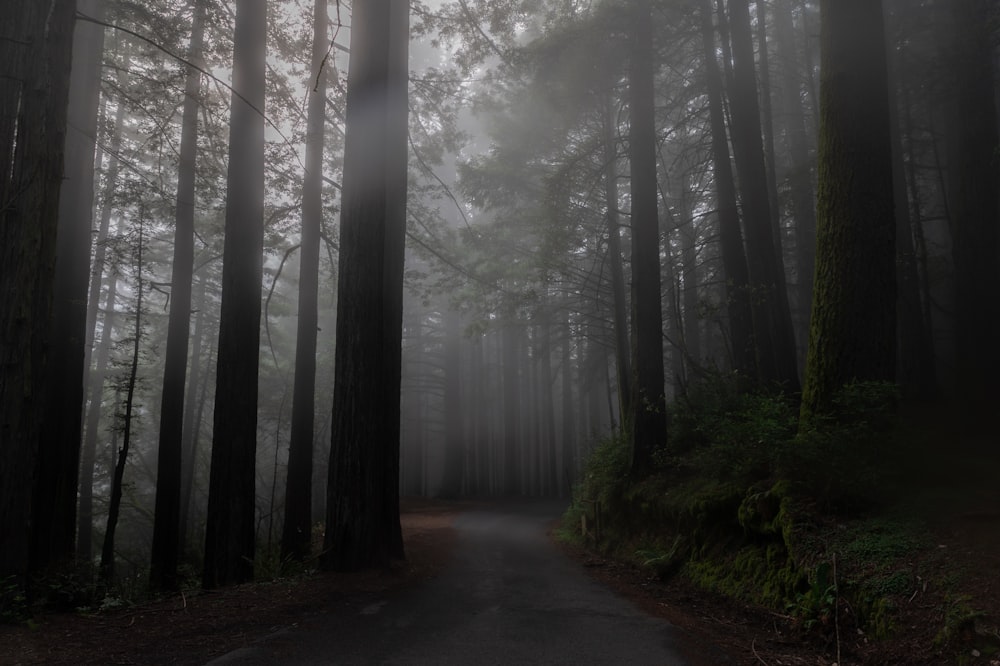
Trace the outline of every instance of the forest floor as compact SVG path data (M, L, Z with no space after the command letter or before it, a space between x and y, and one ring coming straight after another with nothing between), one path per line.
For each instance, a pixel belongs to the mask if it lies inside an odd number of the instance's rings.
M593 575L653 615L664 618L702 642L718 645L737 664L774 666L852 664L888 665L977 664L1000 666L1000 655L977 649L983 635L996 635L1000 612L1000 487L970 488L944 502L938 497L933 514L928 514L934 547L914 553L911 563L920 586L902 594L894 614L891 638L873 641L851 625L849 608L840 608L842 621L806 630L794 617L741 603L698 589L678 575L663 582L646 569L606 558L579 547L562 544L564 551ZM317 574L205 593L197 592L115 610L44 615L29 624L0 626L0 664L201 664L338 603L350 603L428 579L447 566L455 535L450 524L464 504L412 500L405 505L402 520L408 560L389 570L344 574ZM943 644L939 636L946 625L955 630Z

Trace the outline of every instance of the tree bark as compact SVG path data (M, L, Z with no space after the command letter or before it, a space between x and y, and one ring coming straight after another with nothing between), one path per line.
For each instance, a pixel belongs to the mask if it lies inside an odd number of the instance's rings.
M193 67L188 67L183 108L179 158L169 316L161 399L158 457L150 577L150 584L153 589L171 591L179 588L177 573L179 553L184 403L190 333L194 260L194 213L198 126L197 119L200 103L201 73ZM203 38L204 9L200 0L194 0L192 26L188 58L191 63L200 62Z
M327 50L329 21L327 0L315 0L313 11L312 83L310 87L307 117L306 160L303 188L301 245L294 387L282 540L282 556L301 560L309 556L312 516L311 510L315 407L316 356L318 320L319 255L323 208L322 180L327 76L324 59Z
M778 385L785 390L796 392L800 386L795 355L794 340L781 257L776 253L761 132L762 124L758 100L748 0L729 0L729 8L733 47L733 84L730 98L732 109L731 129L742 203L751 294L750 298L758 381L765 385Z
M988 301L1000 292L1000 202L997 191L1000 180L1000 168L993 46L989 20L991 3L986 0L954 0L950 5L954 28L954 42L949 50L954 80L954 119L949 132L949 193L956 296L956 374L958 394L963 404L985 424L1000 397L997 381L1000 370L1000 312Z
M407 76L409 7L408 0L360 1L353 6L350 67L348 79L338 298L336 357L332 436L328 483L327 524L322 567L334 570L351 570L385 565L404 556L399 516L400 371L407 178Z
M0 169L0 309L0 449L0 580L12 575L20 584L29 565L29 549L35 504L32 499L37 469L41 423L45 420L43 408L46 354L44 337L51 311L60 188L63 173L73 20L76 4L73 0L24 0L2 3L3 28L24 41L5 40L0 66L4 102L0 102L0 138L12 141L1 149L5 154Z
M817 225L817 265L805 384L802 399L800 427L807 427L816 415L829 412L833 396L844 384L856 380L890 381L894 380L896 323L895 228L886 57L881 3L864 0L822 0L822 40L821 115Z
M717 60L711 7L708 0L701 0L702 33L712 137L713 172L722 261L725 278L725 292L733 370L739 375L747 378L756 377L756 363L753 351L752 324L749 295L749 278L737 203L735 183L728 141L723 103L723 81Z
M666 443L667 419L664 390L663 335L659 254L659 225L657 204L656 153L652 19L648 0L640 0L634 16L631 58L629 68L629 97L631 120L629 147L632 199L632 275L633 369L635 385L632 410L628 418L632 452L631 473L636 477L644 476L652 470L652 455L655 450Z
M255 462L257 439L257 409L262 276L264 166L264 125L266 18L265 3L254 0L241 0L237 5L234 45L233 95L231 105L230 141L221 306L213 437L206 532L203 586L208 589L252 580L255 549Z

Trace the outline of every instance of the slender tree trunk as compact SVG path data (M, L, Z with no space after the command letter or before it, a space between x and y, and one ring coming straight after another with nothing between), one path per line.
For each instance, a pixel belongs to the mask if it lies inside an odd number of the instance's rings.
M326 569L349 570L385 565L404 555L399 516L400 369L407 176L407 78L409 1L356 2L353 7L350 68L348 81L342 206L332 444L329 469L326 535L321 563Z
M832 397L845 383L856 380L894 380L896 323L895 236L888 86L882 10L881 4L865 0L822 0L822 48L821 119L819 165L817 273L800 425L807 428L815 415L830 411Z
M457 312L448 311L443 313L445 329L444 352L444 391L445 439L444 472L440 494L444 498L456 498L461 495L464 464L464 448L463 415L468 406L462 398L461 371L461 320Z
M179 585L177 570L179 554L184 401L189 348L194 260L194 213L199 101L201 89L201 74L195 67L188 67L183 110L177 188L169 318L161 399L158 458L150 578L151 588L159 590L176 590ZM199 0L193 0L194 11L188 59L193 63L200 62L203 37L203 6Z
M723 81L717 60L711 7L708 0L701 0L702 35L712 133L712 147L721 254L725 279L725 293L732 354L732 367L740 375L747 378L756 376L756 363L753 351L751 315L749 293L749 278L737 203L735 184L727 135L723 102Z
M895 49L887 43L887 62L889 66L889 104L896 230L896 254L898 294L897 311L898 358L897 363L898 380L905 395L922 400L932 399L935 391L935 376L933 343L928 326L925 322L920 293L920 281L913 239L911 213L907 190L907 180L897 90L902 83L903 64L901 51L894 59Z
M107 523L103 543L99 570L101 583L106 587L112 584L115 574L115 537L123 490L123 479L131 442L132 417L142 335L143 281L142 277L143 263L143 222L140 216L138 235L136 270L136 305L133 350L127 387L123 430L122 445L118 452L112 480Z
M84 562L90 562L92 554L93 504L93 486L97 444L103 401L104 392L116 316L117 285L118 281L117 266L112 270L109 280L100 345L97 352L95 369L91 378L86 432L81 459L77 557Z
M775 36L777 55L781 68L782 105L785 117L785 134L791 163L788 178L789 194L794 222L796 256L796 287L798 319L807 327L812 300L812 285L815 268L815 246L816 240L815 196L812 173L812 161L809 148L812 142L806 125L801 96L802 87L798 53L795 47L794 31L791 13L791 0L786 1L775 10Z
M632 375L628 321L629 304L626 295L626 286L624 274L620 233L618 190L617 184L618 176L617 164L618 160L617 145L613 123L614 114L610 96L606 100L602 118L603 123L604 173L606 215L608 228L608 252L612 283L616 365L620 413L625 414L630 413L632 400Z
M629 145L632 191L632 278L633 368L635 387L632 410L628 417L632 451L631 472L637 478L651 472L653 451L666 443L667 420L664 390L663 340L659 251L659 225L657 205L656 138L654 115L654 81L652 20L649 0L640 0L633 19L632 51L629 69L629 94L631 125Z
M569 494L575 474L575 453L578 447L577 418L574 405L578 404L579 395L574 396L573 386L577 384L574 377L572 355L572 333L568 320L562 327L561 362L562 422L561 453L562 461L561 486L560 497Z
M198 280L195 324L192 339L191 362L183 420L184 427L182 437L182 468L180 490L180 505L178 535L178 552L181 557L185 553L189 531L191 497L193 492L203 407L207 394L208 374L202 371L202 355L205 338L206 302L206 288L207 278L202 277Z
M510 313L501 332L503 425L504 438L503 449L503 493L511 497L521 494L523 486L520 471L521 462L519 452L521 425L521 415L519 391L519 334L514 314Z
M257 410L262 274L264 168L264 124L266 17L265 3L244 0L237 5L234 45L234 91L231 107L230 145L221 305L212 454L205 545L203 584L206 589L252 580L255 548L255 463L257 439Z
M733 89L730 97L732 108L732 136L742 202L751 293L751 306L758 378L765 385L779 384L785 390L797 392L799 385L793 334L781 258L776 252L761 131L762 123L758 101L751 26L747 0L729 0L730 19L733 44Z
M329 25L327 0L316 0L313 9L313 46L311 71L314 82L309 93L309 105L307 115L306 166L303 185L302 226L294 388L282 538L282 554L301 560L309 554L312 518L311 509L315 408L316 352L317 345L320 237L322 218L322 180L327 80L324 61L328 42L327 34Z

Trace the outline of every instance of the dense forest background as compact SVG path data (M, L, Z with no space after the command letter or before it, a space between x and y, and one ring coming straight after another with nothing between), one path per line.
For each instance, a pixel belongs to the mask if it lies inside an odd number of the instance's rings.
M955 403L970 434L998 402L1000 254L997 70L1000 26L994 1L641 0L629 3L564 0L409 2L407 181L391 176L386 191L406 193L398 493L429 496L569 496L587 456L601 438L624 432L634 476L662 465L671 404L712 383L802 400L800 429L836 410L838 389L851 381L894 383L907 406ZM327 513L336 345L355 320L338 318L338 283L345 279L340 217L352 175L343 151L350 126L348 70L358 55L356 3L82 0L77 3L22 0L0 8L0 114L3 323L0 442L0 580L98 561L103 582L173 588L194 572L209 586L248 579L266 563L307 555ZM213 517L213 488L250 506L251 533L229 534ZM389 3L387 60L406 52L406 3ZM241 571L209 566L232 541L250 558ZM228 398L248 405L255 419L219 409ZM226 302L238 302L245 318L224 325ZM225 468L251 470L227 483Z

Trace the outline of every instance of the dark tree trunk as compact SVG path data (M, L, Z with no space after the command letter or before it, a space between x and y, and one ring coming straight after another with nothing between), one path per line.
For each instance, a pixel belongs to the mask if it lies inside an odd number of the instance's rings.
M521 415L519 389L519 330L516 323L516 315L511 311L501 331L501 354L503 405L503 430L504 434L503 455L503 493L508 496L520 495L523 486L520 471L520 447Z
M178 535L178 551L181 557L186 552L191 512L191 501L195 480L196 461L200 436L203 407L206 400L209 374L202 371L202 353L205 340L206 300L206 286L207 278L201 277L198 282L197 299L195 306L197 314L192 338L191 365L188 382L183 421L184 427L182 438L182 467L180 491L180 505Z
M198 127L197 119L200 103L201 73L192 66L187 71L180 143L170 301L164 373L162 385L157 473L150 576L150 587L159 590L176 590L180 584L177 575L180 525L182 446L185 388L190 330L194 260L194 209ZM199 0L195 0L188 60L194 63L200 62L203 40L203 6Z
M900 85L906 85L901 79L904 70L901 51L894 59L895 49L888 45L887 58L890 74L889 78L892 163L896 229L896 252L898 300L897 305L897 329L898 343L897 378L904 395L919 400L933 399L936 388L933 341L928 323L925 319L920 292L921 288L916 252L913 239L913 224L907 189L907 177L903 155L903 143L897 91ZM913 205L913 211L919 211L919 205Z
M37 570L68 564L74 558L85 370L86 311L94 196L94 165L104 33L102 27L80 21L75 24L65 151L65 165L60 197L53 298L53 312L49 330L46 371L47 411L63 417L43 420L39 456L48 463L39 466L35 489L37 509L33 521L32 567ZM81 13L99 16L103 13L102 3L92 0L80 0L79 6Z
M815 268L815 250L816 236L815 199L810 152L811 139L806 125L801 96L801 70L795 44L790 0L786 0L783 4L775 9L775 37L778 60L781 66L782 105L785 118L785 133L787 148L791 163L788 175L788 185L794 222L796 269L797 318L807 327L812 300L812 286Z
M443 313L445 329L444 352L444 391L445 439L444 472L440 494L444 498L456 498L461 495L464 464L463 414L467 406L462 398L461 373L461 318L456 312L448 311Z
M753 351L752 328L749 294L749 279L737 204L736 192L723 106L723 81L717 60L711 7L708 0L701 1L702 34L712 135L712 147L721 254L725 281L725 290L733 368L738 374L747 378L756 376L756 365Z
M132 420L142 334L143 281L142 277L143 263L143 222L141 217L139 223L136 268L136 301L135 324L133 332L133 351L126 391L125 411L123 425L122 446L118 451L111 484L111 494L109 500L109 510L104 537L99 570L101 583L108 588L113 582L115 574L115 538L123 490L123 479L131 442Z
M539 333L538 376L537 384L539 393L537 403L539 412L539 428L541 456L540 483L542 495L552 497L557 496L558 481L557 476L555 420L554 411L554 384L552 370L552 343L550 315L544 311L538 329ZM547 303L543 302L541 307L548 308Z
M576 424L576 413L574 407L579 399L579 395L574 396L573 386L577 384L573 373L572 350L572 337L570 323L566 322L561 328L563 338L561 346L562 429L561 436L561 456L562 460L561 485L561 496L567 495L572 487L572 483L575 475L575 454L578 447L578 438Z
M332 442L329 468L326 536L321 564L325 569L350 570L384 565L404 555L399 516L400 375L404 250L407 182L407 78L409 6L407 0L361 1L353 6L350 69L348 79L339 276Z
M60 187L63 170L73 22L76 3L72 1L21 0L4 2L0 14L5 32L21 39L2 40L0 63L3 99L0 103L0 139L4 139L0 169L0 303L0 442L0 576L0 580L12 575L20 584L28 567L34 506L32 484L36 476L40 432L44 411L45 352L44 338L51 312ZM47 504L51 496L34 496ZM70 534L75 523L70 516Z
M758 379L765 385L779 384L783 389L795 392L799 387L794 340L781 257L776 252L761 131L762 125L757 93L752 34L747 0L730 0L729 5L733 47L733 78L731 99L732 115L732 136L742 202L751 295L751 307Z
M817 221L817 265L805 385L802 398L802 426L807 426L815 415L830 411L832 397L844 384L856 380L894 380L896 323L895 228L886 57L881 3L864 0L822 0L822 41L821 116Z
M632 48L629 73L629 96L631 127L629 142L632 206L632 275L633 369L635 385L632 410L628 417L632 454L631 473L639 478L652 470L652 452L666 443L667 421L664 390L663 336L659 255L659 230L657 205L656 142L654 111L654 77L651 14L648 0L640 0L633 19Z
M1000 397L997 378L1000 374L1000 312L992 301L1000 291L1000 201L997 194L1000 181L1000 146L998 141L997 112L991 24L988 20L992 3L987 0L955 0L950 4L954 27L954 42L950 50L954 85L954 119L949 138L949 196L956 293L956 374L958 394L969 409L988 411L995 408ZM987 413L977 415L985 422Z
M257 440L257 409L262 271L264 167L264 123L266 18L265 3L246 0L237 4L234 46L234 91L231 106L230 145L220 323L213 436L206 532L203 584L206 589L252 580L255 549L255 459Z
M97 351L94 371L90 380L89 403L84 444L82 448L81 459L77 556L83 562L90 562L92 555L93 504L93 488L97 443L103 403L104 389L112 344L112 336L115 325L116 313L117 286L118 280L115 268L110 275L100 345Z
M613 108L609 97L606 101L602 118L603 129L605 204L608 229L608 254L612 281L615 351L620 414L627 414L631 412L632 393L632 375L628 321L629 304L626 295L626 285L624 273L620 232L618 189L618 157Z
M328 1L316 0L313 10L312 86L310 91L307 118L306 161L303 188L301 245L294 387L282 539L282 555L302 560L309 555L312 516L311 509L314 438L316 358L318 319L319 257L322 216L322 183L327 77L324 60L328 42Z

